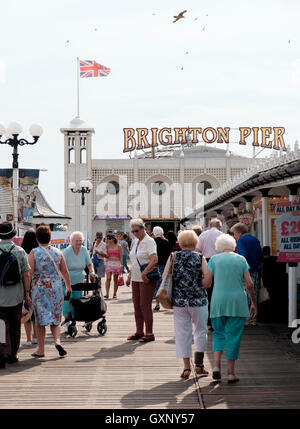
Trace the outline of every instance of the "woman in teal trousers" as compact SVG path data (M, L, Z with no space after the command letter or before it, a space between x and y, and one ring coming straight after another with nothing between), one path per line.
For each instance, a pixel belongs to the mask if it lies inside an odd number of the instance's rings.
M218 253L210 258L204 273L203 286L209 289L214 279L214 285L210 307L210 315L213 331L213 344L214 358L213 379L221 380L221 357L225 347L226 347L228 382L230 383L239 381L239 379L235 374L234 367L239 354L240 344L246 318L250 316L253 318L257 315L257 307L253 283L250 276L248 263L244 257L235 253L236 243L235 239L231 236L227 234L222 234L217 238L215 246ZM245 285L251 299L250 314L249 311Z

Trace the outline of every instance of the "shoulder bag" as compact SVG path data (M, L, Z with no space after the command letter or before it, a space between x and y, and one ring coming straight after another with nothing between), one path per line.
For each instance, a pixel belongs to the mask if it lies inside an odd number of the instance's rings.
M153 270L146 275L148 279L152 282L157 281L161 279L161 275L156 265ZM146 264L141 265L137 257L137 253L138 245L137 243L135 251L136 258L140 268L140 271L143 272L148 265L148 263Z

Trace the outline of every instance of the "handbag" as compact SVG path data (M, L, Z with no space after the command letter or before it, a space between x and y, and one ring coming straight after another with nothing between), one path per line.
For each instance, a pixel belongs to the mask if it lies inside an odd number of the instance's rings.
M270 300L270 296L267 289L266 288L263 284L262 279L260 279L260 284L258 300L259 303L262 303L267 301Z
M120 275L118 278L118 286L123 286L125 284L124 281L123 275Z
M174 264L177 251L172 254L172 263L169 272L166 277L162 281L159 289L156 295L156 297L164 308L168 309L172 309L173 307L172 303L173 287L173 282Z
M152 282L157 281L161 279L161 275L156 265L151 272L147 273L146 277ZM137 261L140 267L141 272L143 272L148 265L148 263L146 264L141 265L137 257L137 250L138 246L137 244L135 251Z
M94 253L92 257L92 260L95 270L98 268L99 262L98 257L96 253Z

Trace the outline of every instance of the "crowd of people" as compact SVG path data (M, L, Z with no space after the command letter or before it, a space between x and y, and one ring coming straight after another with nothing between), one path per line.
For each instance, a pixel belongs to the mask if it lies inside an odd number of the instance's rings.
M105 234L98 232L90 250L83 246L84 236L79 230L71 234L71 245L62 252L50 245L51 233L49 227L44 225L26 233L21 248L12 242L16 232L10 222L0 223L0 271L6 256L11 254L19 266L19 277L9 284L9 275L0 272L0 319L5 322L5 341L0 343L0 368L5 368L6 364L18 362L18 350L20 345L22 309L24 305L33 310L32 316L24 325L27 339L25 346L37 345L37 349L31 355L38 359L45 356L45 328L50 325L54 345L61 357L68 353L61 345L60 325L68 326L70 313L74 319L74 308L64 300L64 294L76 299L82 297L82 292L72 290L72 286L83 282L86 276L101 287L101 282L105 277L105 299L110 299L110 285L113 280L113 292L112 299L116 299L121 279L126 272L126 285L131 286L136 330L126 339L143 343L155 341L153 326L153 314L161 309L157 293L171 271L173 283L172 296L176 356L183 360L182 378L189 379L191 372L192 346L194 341L194 361L196 374L209 375L204 365L204 355L207 348L208 330L212 329L214 360L212 376L216 381L221 379L221 355L226 348L228 383L239 381L235 373L235 363L238 359L241 340L245 324L256 324L258 291L263 259L263 253L258 239L249 233L247 227L241 223L235 224L227 234L222 232L222 222L218 219L212 219L208 228L204 233L199 225L190 230L181 230L177 236L172 230L167 233L158 225L149 234L142 219L131 219L130 232L119 239L111 230ZM152 309L153 299L156 305Z

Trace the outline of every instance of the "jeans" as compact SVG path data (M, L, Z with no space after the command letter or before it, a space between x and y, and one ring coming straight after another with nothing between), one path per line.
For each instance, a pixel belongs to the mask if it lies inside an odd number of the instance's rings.
M128 273L129 269L127 263L127 254L125 255L123 255L123 273L125 272L125 268L126 269Z

